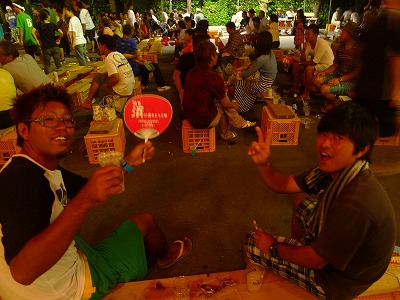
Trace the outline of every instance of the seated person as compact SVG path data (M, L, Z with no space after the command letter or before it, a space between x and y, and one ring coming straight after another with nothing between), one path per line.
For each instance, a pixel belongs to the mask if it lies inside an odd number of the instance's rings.
M230 129L230 125L236 128L247 128L255 125L257 123L247 121L240 116L237 111L239 104L236 102L231 102L226 95L223 78L212 69L216 65L218 57L216 51L215 46L212 42L205 40L200 43L194 53L196 62L196 66L187 73L183 98L183 109L187 119L194 128L210 128L219 125L222 139L228 141L236 138L237 134Z
M93 247L89 246L79 235L79 229L90 211L110 197L121 192L124 173L131 171L145 160L151 160L154 154L154 148L150 142L140 144L124 157L123 168L112 164L96 169L89 180L62 168L59 164L61 159L71 152L70 148L73 141L75 121L73 117L73 106L71 97L64 88L46 84L18 97L13 108L13 119L17 127L17 143L22 149L20 153L12 157L0 172L0 204L1 244L2 254L0 258L0 298L8 299L100 299L119 283L143 279L147 272L147 258L156 257L159 268L167 268L187 255L191 248L191 241L186 237L169 245L163 233L152 215L144 213L129 216L111 235Z
M170 14L166 24L166 28L168 31L168 36L169 38L173 38L176 30L176 24L175 15L173 12L171 13Z
M251 109L259 94L268 90L274 82L278 72L276 59L273 51L272 50L272 36L270 32L264 31L259 34L258 37L255 49L256 60L249 66L241 67L236 69L235 72L241 80L236 81L234 97L236 101L238 101L239 105L238 112L246 112ZM255 75L255 73L259 73L259 79L255 81L250 81L245 79Z
M87 99L82 105L82 109L91 109L93 99L97 97L101 98L107 95L112 95L129 96L132 94L135 84L135 80L133 71L127 59L119 52L115 51L115 41L113 37L106 34L104 34L98 37L98 45L101 55L105 55L106 57L104 61L108 73L98 74L94 77L90 87Z
M228 63L232 62L233 60L238 58L243 57L245 50L245 44L242 33L241 35L239 31L240 30L236 30L234 22L228 22L226 25L226 29L229 35L228 41L224 47L221 41L218 46L221 53L218 65L220 66L223 71L224 71Z
M342 11L340 7L337 7L335 12L333 13L331 21L331 24L336 26L335 31L339 31L340 29L342 15Z
M123 38L117 40L115 50L123 54L128 61L132 68L135 76L141 76L142 81L141 79L142 91L148 86L149 82L149 76L152 71L158 88L159 92L165 91L170 89L170 86L165 85L164 78L159 67L157 63L153 62L149 63L142 59L141 52L137 48L136 41L132 37L132 32L133 28L128 24L123 26Z
M183 44L183 48L180 54L181 55L185 53L188 53L193 52L193 38L195 34L195 30L191 28L185 30L185 36Z
M173 80L180 99L180 106L182 109L183 101L184 89L186 76L189 71L194 68L196 64L194 55L193 51L188 53L185 53L180 56L177 64L175 69L173 73ZM208 34L196 34L193 40L193 45L194 51L201 42L205 40L209 40L210 38ZM176 125L176 131L181 131L182 123L185 118L183 111L180 115L180 122ZM201 23L204 20L200 20Z
M175 46L174 53L174 60L170 63L172 64L176 64L178 60L179 56L179 52L183 49L183 44L185 36L186 25L184 21L178 21L177 24L177 31L179 32L178 39L177 37L174 41L170 41L170 45L174 45Z
M391 201L386 192L369 168L373 146L378 137L378 125L376 119L364 108L353 103L344 103L325 114L319 122L316 148L318 155L318 166L297 175L284 175L272 166L270 145L265 140L260 128L256 128L258 140L251 143L248 152L267 186L276 193L298 193L294 200L290 237L275 236L259 228L246 236L244 243L244 258L246 263L253 262L260 264L269 269L277 275L288 279L321 299L353 299L365 291L384 274L391 260L396 238L397 225Z
M253 28L246 36L246 42L248 42L251 46L255 47L255 42L256 44L258 34L263 31L264 31L265 28L261 28L261 21L259 17L254 17L252 20Z
M14 124L11 118L10 112L12 107L13 101L16 96L16 89L12 75L9 72L2 68L0 68L0 85L2 90L0 100L0 137L1 137L11 131L14 125Z
M112 36L114 35L114 31L111 28L111 24L110 20L106 17L104 17L100 19L100 27L99 25L100 30L98 34L99 36L105 34Z
M302 81L304 82L304 92L296 98L299 101L309 101L310 99L309 92L313 83L314 72L320 72L325 70L333 64L334 56L331 48L328 42L323 39L318 37L319 33L318 25L312 24L306 27L305 36L306 43L304 43L300 51L300 61L294 60L293 66L294 78L294 83L289 92L298 94L300 93L299 86ZM307 60L309 56L311 59ZM303 77L303 71L304 73L304 80Z
M334 101L336 96L348 94L354 91L361 66L361 54L360 50L357 46L358 28L357 24L351 21L347 21L346 25L342 29L340 37L341 44L337 50L333 64L325 70L316 74L314 78L314 84L324 97L326 99L325 106L321 108L322 113L334 108Z
M272 49L278 49L280 45L279 31L278 24L278 17L276 14L272 14L270 15L269 26L268 24L266 28L272 35Z
M249 23L249 15L248 17L247 12L248 11L244 10L242 12L242 20L240 22L240 26L239 30L241 31L245 31L246 28Z
M0 42L0 62L3 64L2 68L6 70L13 76L15 85L18 89L25 93L36 87L41 86L39 85L50 83L51 79L45 74L33 57L28 54L24 54L20 55L14 44L12 42L4 40Z

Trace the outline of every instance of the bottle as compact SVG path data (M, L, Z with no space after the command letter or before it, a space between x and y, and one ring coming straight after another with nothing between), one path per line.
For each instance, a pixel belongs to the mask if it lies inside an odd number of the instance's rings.
M54 83L58 82L59 78L58 79L58 74L55 70L52 75L52 79Z

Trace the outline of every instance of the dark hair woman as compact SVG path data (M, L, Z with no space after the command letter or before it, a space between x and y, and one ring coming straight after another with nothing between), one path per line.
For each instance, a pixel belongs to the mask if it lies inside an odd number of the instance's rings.
M266 30L258 34L255 51L256 55L256 60L251 63L250 66L246 66L236 69L240 78L243 79L236 81L234 98L239 102L239 112L247 112L252 108L254 103L257 98L259 93L267 91L273 83L277 74L277 64L275 56L272 50L272 34Z

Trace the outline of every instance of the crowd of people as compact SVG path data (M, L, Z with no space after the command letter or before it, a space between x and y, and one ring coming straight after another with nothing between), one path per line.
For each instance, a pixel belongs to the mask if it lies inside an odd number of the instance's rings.
M233 20L225 24L229 38L226 43L212 43L208 34L208 22L199 8L192 17L187 11L181 16L160 11L161 22L150 9L144 16L133 12L133 5L118 19L114 13L101 16L97 33L88 7L82 2L75 7L68 4L56 11L44 0L35 21L27 14L21 2L13 2L16 30L11 41L0 41L0 84L3 89L1 104L1 130L16 126L18 146L23 149L0 170L1 211L0 296L4 299L99 299L118 283L143 279L146 275L148 257L156 257L159 268L168 268L190 253L193 243L187 236L170 244L150 213L143 213L132 216L96 247L90 247L79 236L78 232L87 215L93 208L121 191L123 176L154 156L155 150L151 142L140 143L123 158L122 168L112 165L97 169L88 180L59 166L59 161L70 152L76 122L71 97L64 88L51 85L49 76L51 56L58 68L61 63L60 47L65 36L80 65L87 65L87 42L103 56L107 73L94 76L84 108L90 110L93 98L116 94L123 96L131 96L135 83L135 76L142 76L142 90L147 88L150 70L154 75L159 93L169 89L157 63L149 63L142 59L136 40L158 34L173 37L175 46L173 79L180 99L182 119L187 119L192 127L200 129L219 127L221 140L230 141L238 136L233 130L254 127L257 123L244 118L243 114L251 110L257 98L271 87L278 73L277 63L273 49L279 45L276 40L277 20L283 15L281 10L266 19L264 11L241 11L242 21ZM348 299L356 297L381 277L389 264L396 238L396 222L390 199L369 168L373 146L378 136L394 135L399 117L400 99L400 32L399 3L394 0L382 0L381 10L363 31L363 39L359 41L359 25L350 18L340 25L340 44L335 51L319 34L318 25L305 25L304 13L300 8L295 14L292 6L285 15L295 22L295 45L300 54L294 62L294 80L289 92L298 94L297 101L311 102L311 90L319 91L326 100L321 110L324 115L319 123L316 146L318 166L297 175L284 175L272 166L270 145L260 128L256 126L257 138L248 148L248 153L267 186L275 192L298 194L294 200L291 237L275 236L260 228L246 236L243 245L243 256L246 263L255 262L288 279L322 299ZM355 102L335 106L336 96L356 92ZM246 44L254 48L254 56L248 60L243 58ZM43 58L45 72L38 66L34 56ZM24 46L26 54L19 54L16 43ZM60 13L66 28L60 26ZM17 96L17 87L22 93Z

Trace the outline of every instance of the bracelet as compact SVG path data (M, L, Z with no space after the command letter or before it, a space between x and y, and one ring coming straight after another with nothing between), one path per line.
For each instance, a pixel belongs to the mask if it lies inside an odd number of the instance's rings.
M341 77L339 77L339 82L342 83L343 81Z
M134 170L134 166L128 164L124 158L123 158L121 163L122 165L122 169L128 172L130 172Z

